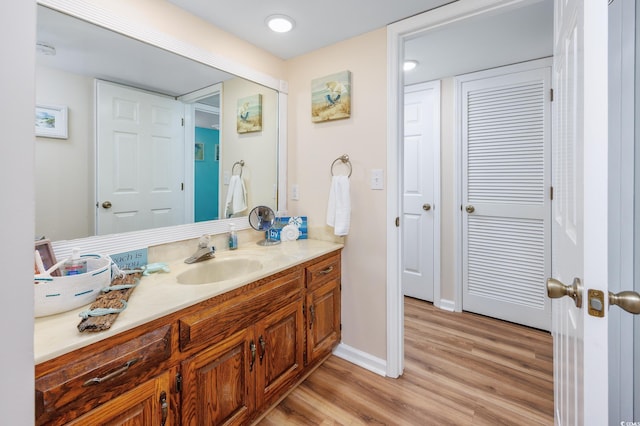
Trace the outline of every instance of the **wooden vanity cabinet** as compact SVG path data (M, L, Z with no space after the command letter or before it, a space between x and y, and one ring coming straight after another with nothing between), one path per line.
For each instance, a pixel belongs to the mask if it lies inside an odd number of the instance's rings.
M328 355L341 340L341 266L339 252L306 268L306 339L307 365Z
M260 291L213 308L208 313L198 312L180 319L181 337L181 348L202 347L208 343L216 341L183 362L182 419L183 425L233 425L246 424L254 415L276 399L298 380L304 366L303 274L301 268L272 280ZM217 337L231 329L234 334L217 343ZM204 332L213 328L218 329L216 333ZM228 318L236 318L231 323Z
M131 402L140 398L149 399L150 407L157 407L161 392L170 393L169 387L157 391L155 395L150 395L151 383L160 384L165 383L154 378L165 372L165 362L170 359L172 352L172 324L160 326L141 327L133 331L81 349L36 366L35 397L36 425L62 425L81 415L115 400ZM147 408L152 410L155 416L158 411L154 408ZM114 415L112 407L110 413Z
M36 365L36 425L134 424L147 425L244 425L255 421L321 362L340 341L340 250L230 291L91 345Z
M170 375L168 371L105 403L67 424L76 426L99 425L154 425L171 426L173 423L170 416L169 403Z

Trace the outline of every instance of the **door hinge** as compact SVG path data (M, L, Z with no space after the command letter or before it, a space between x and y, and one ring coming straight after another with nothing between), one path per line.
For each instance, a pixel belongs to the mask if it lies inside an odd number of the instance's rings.
M550 200L553 200L554 198L554 190L553 186L550 186Z
M185 119L183 118L181 118L181 126L184 127L185 123Z
M342 331L342 323L340 323L340 331Z
M177 373L175 378L176 382L175 385L177 394L178 393L180 393L182 389L182 375L179 373Z
M398 227L400 226L400 221L399 217L396 217L395 220L395 226Z
M550 90L550 102L553 102L554 100L554 91L552 87Z

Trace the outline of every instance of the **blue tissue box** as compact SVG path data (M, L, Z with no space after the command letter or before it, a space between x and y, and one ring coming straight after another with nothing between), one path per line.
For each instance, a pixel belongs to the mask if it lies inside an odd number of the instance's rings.
M280 233L282 228L290 224L297 226L300 232L298 239L308 239L307 228L307 216L298 216L296 217L279 217L274 220L274 225L270 230L266 232L266 238L273 240L280 240Z

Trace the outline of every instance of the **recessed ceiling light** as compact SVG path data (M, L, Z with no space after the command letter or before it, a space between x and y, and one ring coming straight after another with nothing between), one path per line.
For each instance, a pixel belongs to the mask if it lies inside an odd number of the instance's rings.
M266 20L267 25L272 31L280 33L284 33L288 32L292 30L295 24L293 19L285 15L277 14L279 15L273 15L269 16Z
M410 71L416 68L418 64L418 61L414 60L405 60L403 64L403 70L406 71Z

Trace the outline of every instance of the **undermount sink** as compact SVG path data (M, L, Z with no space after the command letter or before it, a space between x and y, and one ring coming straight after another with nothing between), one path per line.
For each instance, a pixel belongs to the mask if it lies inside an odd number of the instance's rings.
M179 274L176 278L178 283L183 284L205 284L218 282L236 278L259 270L263 268L263 264L259 260L248 258L231 258L221 259L215 258L191 267L187 270Z

